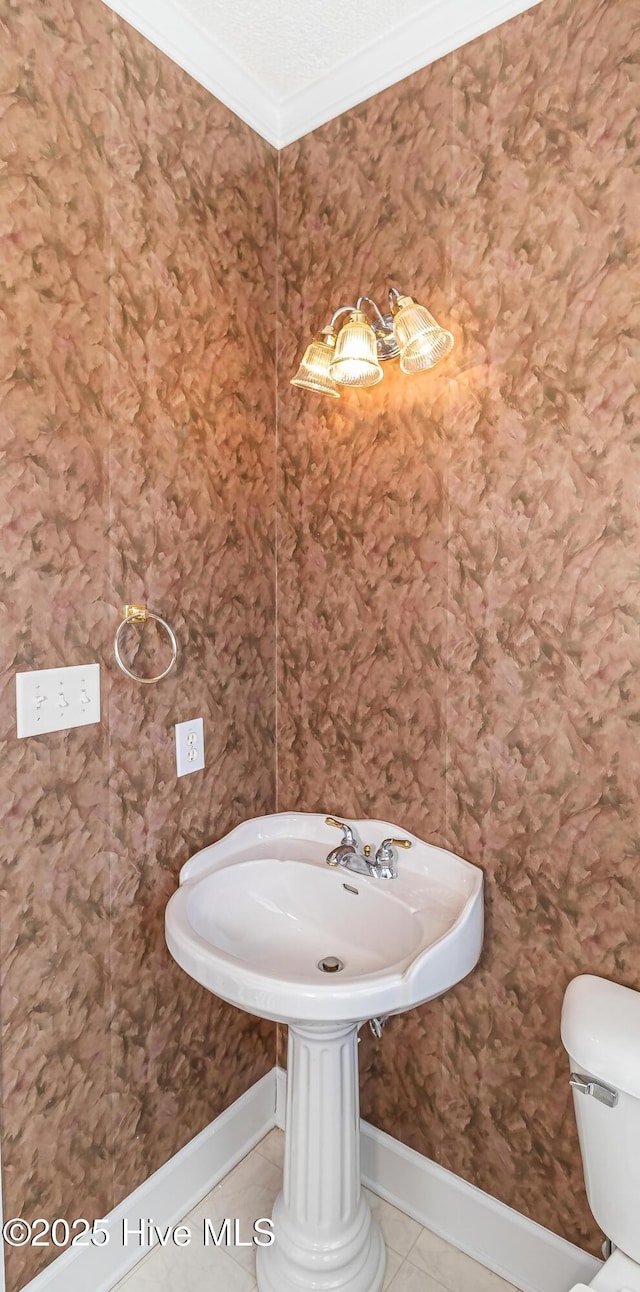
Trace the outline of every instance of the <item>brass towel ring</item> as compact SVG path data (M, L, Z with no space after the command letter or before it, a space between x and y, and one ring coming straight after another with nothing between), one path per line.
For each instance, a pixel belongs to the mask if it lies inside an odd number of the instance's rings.
M125 617L118 627L114 639L114 649L117 664L126 676L142 684L151 684L159 681L166 677L176 664L178 650L176 637L172 629L166 621L154 613L149 611L146 606L132 605L126 605L124 611ZM152 618L165 629L170 639L172 650L172 657L170 663L164 671L153 677L148 678L139 676L131 671L124 663L120 653L120 639L122 631L129 625L133 623L143 623Z

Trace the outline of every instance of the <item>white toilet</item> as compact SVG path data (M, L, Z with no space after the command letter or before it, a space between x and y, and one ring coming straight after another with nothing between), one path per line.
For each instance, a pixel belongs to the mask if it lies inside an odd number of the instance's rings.
M640 993L592 975L583 975L570 982L563 1003L561 1030L563 1044L570 1057L574 1103L588 1200L594 1217L615 1248L588 1287L578 1283L571 1292L640 1292Z

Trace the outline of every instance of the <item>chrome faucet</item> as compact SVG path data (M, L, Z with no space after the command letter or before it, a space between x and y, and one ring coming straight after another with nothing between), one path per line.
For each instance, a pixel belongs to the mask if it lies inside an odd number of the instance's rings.
M367 844L363 847L356 829L347 823L343 823L331 817L326 817L326 824L342 830L343 834L341 843L330 851L326 858L327 864L331 866L341 866L354 872L364 875L372 875L372 863L370 859L370 848Z
M391 879L397 877L397 848L411 848L411 840L386 838L377 849L374 860L371 856L371 846L362 844L355 828L328 816L325 824L343 830L343 837L341 843L330 851L326 858L327 865L340 866L355 873L379 879Z

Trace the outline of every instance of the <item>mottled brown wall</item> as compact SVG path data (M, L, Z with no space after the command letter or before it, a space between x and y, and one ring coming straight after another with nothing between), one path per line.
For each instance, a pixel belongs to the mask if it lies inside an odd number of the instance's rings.
M163 911L185 857L239 821L274 807L274 324L276 153L97 0L1 1L0 6L1 77L0 264L0 607L2 784L2 1154L5 1216L102 1216L274 1064L274 1029L222 1005L179 970L164 948ZM18 741L15 735L15 671L98 660L102 666L103 722L98 726ZM112 641L124 601L144 599L174 626L181 647L179 672L155 687L135 686L115 669ZM175 775L173 723L203 715L208 769L178 782ZM20 1288L48 1255L9 1251L9 1289Z
M640 988L638 933L638 581L640 471L632 348L637 342L637 18L633 0L545 0L542 5L286 149L281 160L279 807L383 815L482 864L487 876L487 941L481 969L443 1001L394 1021L380 1046L363 1044L363 1113L387 1130L572 1240L593 1242L557 1033L562 990L573 973L590 969ZM272 1031L199 991L165 954L161 915L183 857L242 819L274 807L274 400L275 156L271 149L96 0L1 1L0 263L2 884L3 1161L6 1214L104 1214L273 1063ZM427 299L457 335L455 356L434 374L405 379L394 369L377 389L327 405L288 387L302 339L341 301L395 281ZM103 667L102 726L18 742L15 737L14 671L98 659ZM156 688L136 688L113 669L112 637L123 599L145 598L175 625L181 648L180 672ZM204 714L208 771L176 783L171 725ZM10 1292L37 1271L37 1260L10 1254Z
M596 1240L587 1206L558 1030L562 990L577 971L600 972L640 989L639 907L640 437L638 414L638 10L635 0L544 0L543 4L294 144L281 158L280 559L279 808L383 816L482 865L487 881L487 942L480 969L445 999L394 1021L379 1047L363 1041L363 1113L377 1125L578 1244ZM382 387L325 402L287 385L305 337L360 291L380 296L390 281L417 293L457 335L453 358L430 375L387 374Z

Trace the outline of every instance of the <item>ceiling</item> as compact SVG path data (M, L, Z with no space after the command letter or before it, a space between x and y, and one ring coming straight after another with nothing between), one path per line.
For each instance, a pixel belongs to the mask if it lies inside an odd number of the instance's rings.
M194 0L104 0L111 7L278 149L470 40L540 2L536 0L405 0L394 6L387 0L340 0L332 6L312 0Z

